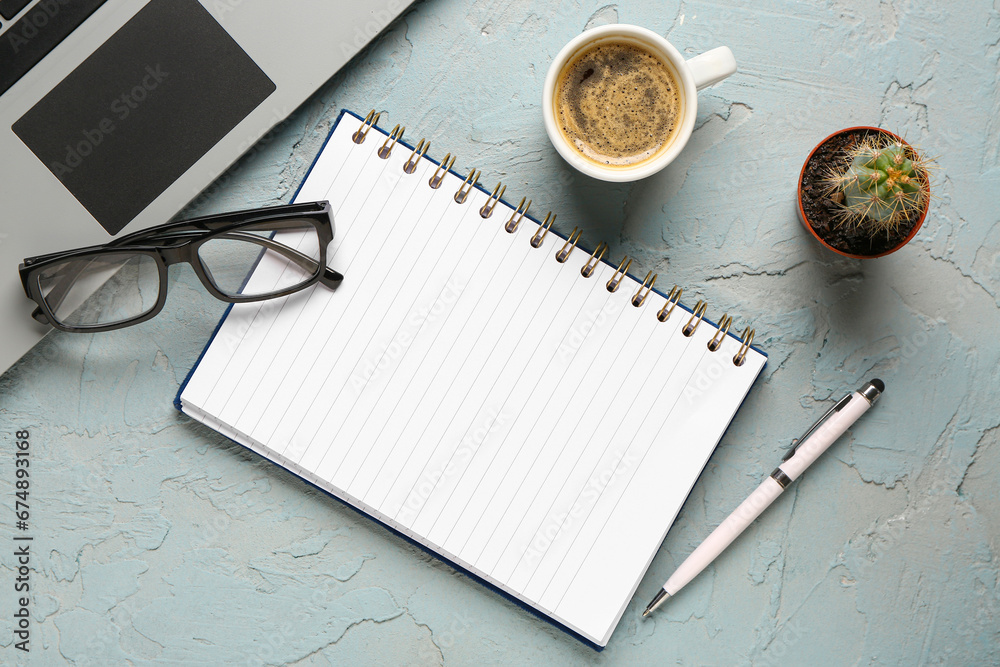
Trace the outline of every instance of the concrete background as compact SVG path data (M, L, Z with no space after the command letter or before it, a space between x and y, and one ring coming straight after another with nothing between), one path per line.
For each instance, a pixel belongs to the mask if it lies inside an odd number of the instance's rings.
M552 208L564 233L579 225L591 243L606 239L614 257L632 253L635 273L655 269L662 285L682 284L685 304L706 297L712 318L732 309L738 328L752 322L770 361L689 499L606 650L598 654L289 475L177 413L170 402L225 307L207 295L187 269L173 271L168 307L154 320L128 330L95 336L52 334L0 380L0 498L0 663L49 665L162 664L362 665L367 664L1000 664L1000 337L1000 74L1000 2L700 2L639 3L425 0L421 1L194 203L191 214L288 202L341 108L386 110L380 125L406 124L408 140L431 139L431 155L458 154L457 169L480 168L487 188L502 179L509 199L530 196L536 216ZM635 185L598 184L570 170L546 140L539 105L547 64L563 44L587 26L616 21L648 26L691 55L723 43L734 49L739 74L701 95L698 127L681 157L663 173ZM933 210L913 243L886 259L859 262L836 257L805 235L792 209L796 175L808 151L829 132L854 124L884 125L938 158ZM836 398L875 375L887 383L885 398L710 569L649 620L638 616L674 566L777 464L780 450ZM13 648L13 431L31 431L32 647L29 661Z

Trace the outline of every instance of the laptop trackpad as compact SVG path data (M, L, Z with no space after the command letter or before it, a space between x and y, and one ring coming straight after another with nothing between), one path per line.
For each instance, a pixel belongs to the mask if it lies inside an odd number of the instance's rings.
M220 25L196 0L152 0L11 127L16 134L111 235L117 233L275 90L275 85Z

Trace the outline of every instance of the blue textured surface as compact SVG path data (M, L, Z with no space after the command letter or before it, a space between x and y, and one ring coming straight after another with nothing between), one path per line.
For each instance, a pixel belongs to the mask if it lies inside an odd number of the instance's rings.
M634 255L636 272L654 269L663 283L683 285L686 304L705 297L715 318L729 308L738 327L751 322L771 360L693 492L606 650L599 654L264 461L177 413L170 401L223 311L186 269L175 271L165 312L139 327L100 336L52 334L0 380L0 429L6 442L0 472L0 662L7 664L524 664L987 664L1000 662L1000 338L1000 61L1000 4L696 2L598 4L427 0L417 5L193 204L191 214L288 201L341 108L386 110L381 126L407 125L407 139L430 138L432 155L458 154L457 171L480 167L487 187L502 179L510 199L530 196L536 215L552 208L564 233L579 225L590 244L607 239L613 256ZM559 48L586 26L615 21L642 24L666 36L689 56L722 43L734 49L741 72L701 95L697 129L681 157L664 172L636 185L602 184L578 175L559 159L545 137L539 106L544 71ZM819 138L857 123L886 126L938 157L934 208L914 242L890 257L865 263L837 258L807 237L794 216L793 192L800 163ZM649 620L638 615L667 575L779 460L779 446L797 435L830 401L874 375L886 380L886 397L711 568ZM33 626L30 660L13 649L13 468L9 434L20 427L32 432Z

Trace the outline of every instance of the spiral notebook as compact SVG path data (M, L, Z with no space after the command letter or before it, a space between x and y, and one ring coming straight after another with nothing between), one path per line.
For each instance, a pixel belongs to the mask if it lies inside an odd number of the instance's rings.
M179 409L363 512L595 646L605 645L697 478L765 362L747 327L737 337L729 314L712 324L703 301L690 310L680 303L680 290L656 291L656 276L632 277L628 258L608 264L605 243L587 251L577 230L566 239L556 234L551 213L540 223L527 214L528 200L513 206L502 199L503 185L488 191L477 186L478 172L455 174L451 155L437 163L426 155L428 142L405 145L399 125L388 133L377 127L374 112L365 119L343 111L296 196L297 201L329 200L337 227L327 263L346 276L338 291L315 287L285 298L230 308L176 398ZM276 281L284 267L272 252L259 262L251 280Z

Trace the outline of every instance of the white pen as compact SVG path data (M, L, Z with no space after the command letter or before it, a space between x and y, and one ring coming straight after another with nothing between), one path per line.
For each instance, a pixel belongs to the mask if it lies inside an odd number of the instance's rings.
M674 595L710 564L810 465L862 415L872 407L886 388L880 379L873 379L856 392L846 395L822 417L800 438L795 440L779 467L721 524L711 534L680 566L670 577L644 611L642 616L647 616L668 598Z

